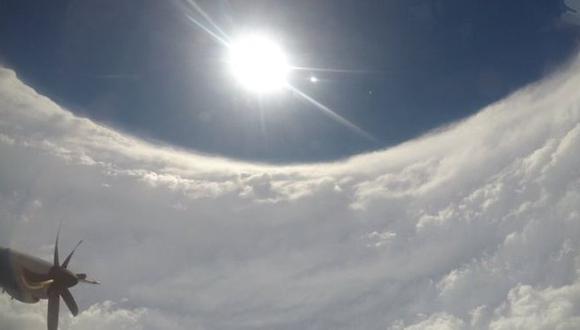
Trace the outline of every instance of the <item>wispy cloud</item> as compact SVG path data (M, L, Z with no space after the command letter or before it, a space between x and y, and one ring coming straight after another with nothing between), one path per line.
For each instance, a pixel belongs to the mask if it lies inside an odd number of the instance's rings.
M580 61L574 62L564 70L493 105L469 119L400 146L333 163L284 166L245 163L149 144L68 112L19 81L11 70L0 69L0 243L43 256L60 220L64 220L63 250L82 237L86 243L78 252L71 268L85 271L104 282L101 287L80 287L73 289L84 312L74 321L63 315L63 329L197 329L320 329L420 329L430 326L449 329L524 328L528 329L579 328L580 291L578 242L580 237L580 93ZM0 329L40 328L44 322L44 306L20 305L3 297L0 301Z

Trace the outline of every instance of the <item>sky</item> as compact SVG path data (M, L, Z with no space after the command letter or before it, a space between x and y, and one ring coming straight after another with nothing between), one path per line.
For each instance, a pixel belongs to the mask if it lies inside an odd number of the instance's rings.
M475 113L481 108L546 75L573 56L578 43L578 16L567 8L580 8L577 0L505 0L387 0L251 1L241 0L197 1L197 8L188 0L155 1L151 0L59 0L47 2L30 0L1 0L0 5L0 63L18 72L21 79L75 113L147 140L208 154L244 160L282 164L334 160L398 144ZM254 31L271 35L283 46L293 67L330 69L335 71L295 70L290 76L291 84L369 134L372 138L366 138L331 119L292 89L273 97L260 97L240 89L224 62L228 48L211 36L218 28L231 38ZM312 74L318 78L317 84L309 81Z
M53 57L27 52L15 57L24 62L41 59L41 63L18 66L5 49L0 75L0 245L50 260L58 224L62 223L60 252L65 255L80 238L84 240L69 267L101 281L101 286L78 285L71 290L82 312L74 319L61 308L62 330L255 329L580 329L580 189L580 54L570 45L569 52L545 48L545 52L561 58L536 75L513 63L504 70L522 70L521 76L504 73L510 82L524 79L485 104L439 124L413 138L335 159L332 149L324 156L334 160L299 161L289 143L287 158L261 154L257 157L189 146L114 119L100 117L61 92L71 86L97 98L100 88L120 88L108 102L129 92L125 80L107 78L91 84L104 86L87 90L88 80L67 81L63 72L53 85L41 83L49 71L59 69ZM0 293L0 330L33 330L46 328L46 301L33 305L21 304ZM309 125L329 125L338 147L360 137L294 96L289 99L271 99L290 119L288 102L303 104L316 121L301 117ZM57 5L45 15L47 29L38 32L38 39L27 39L24 32L7 39L3 24L1 44L51 44L50 20L61 22ZM332 85L295 85L329 106L333 98L349 97L335 80ZM548 28L545 42L558 44L575 33L573 13L558 17L555 30ZM383 131L370 125L388 125L374 117L368 121L332 109L375 136ZM149 81L162 87L175 77L163 65ZM125 39L119 34L109 33L105 39L119 44L101 50L112 53ZM254 10L253 14L283 25L285 20ZM294 13L321 18L314 9L326 3L312 3L313 9ZM70 33L97 33L103 26L91 26ZM232 0L219 10L243 11ZM149 56L125 58L126 63L152 60ZM168 31L152 23L149 27L163 36ZM417 85L417 103L427 93ZM84 56L77 61L98 61L96 57ZM94 54L86 44L77 50ZM129 22L110 13L112 21ZM348 17L357 5L352 10L336 9ZM17 5L4 1L1 10ZM470 84L455 93L469 93ZM291 15L293 6L279 11ZM76 22L89 24L88 15ZM221 96L242 92L229 89ZM221 52L210 37L207 43ZM134 74L109 70L107 74ZM181 70L183 80L192 72ZM371 5L364 10L378 15ZM184 25L184 33L197 33ZM203 89L211 85L189 85ZM308 32L295 34L306 39ZM124 113L135 120L138 114ZM126 52L140 48L126 46ZM332 66L349 62L342 59Z
M294 165L275 165L227 159L145 141L75 114L23 82L12 68L0 70L0 244L50 260L56 228L62 222L61 251L68 251L79 238L85 240L69 266L74 272L86 272L103 283L99 286L78 286L72 289L82 312L74 320L63 310L60 321L64 330L241 329L577 329L580 325L580 160L580 56L576 56L552 74L478 111L475 115L398 146L362 154L340 161ZM45 328L46 302L27 306L0 294L0 329L32 330Z

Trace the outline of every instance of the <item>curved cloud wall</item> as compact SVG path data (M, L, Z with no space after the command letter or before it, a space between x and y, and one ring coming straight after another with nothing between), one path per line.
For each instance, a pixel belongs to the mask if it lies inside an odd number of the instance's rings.
M0 244L49 258L58 222L63 220L62 253L80 238L86 241L71 263L73 270L87 272L104 283L100 287L78 286L73 291L84 312L75 319L62 315L62 329L424 329L431 326L437 329L574 329L580 328L580 96L580 61L575 61L559 72L500 101L468 119L399 146L334 163L281 166L244 163L147 143L72 114L21 82L12 71L0 68ZM45 305L22 305L0 295L0 329L38 329L44 326Z

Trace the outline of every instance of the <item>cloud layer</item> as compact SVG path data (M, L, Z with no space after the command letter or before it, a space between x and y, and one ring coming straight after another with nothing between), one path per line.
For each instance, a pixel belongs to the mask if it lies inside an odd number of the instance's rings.
M75 319L62 315L63 329L576 329L580 327L579 239L580 235L580 66L578 59L556 74L493 105L466 120L397 147L333 163L285 166L244 163L148 143L76 116L22 83L11 70L0 69L0 243L37 255L49 257L58 222L64 220L63 252L81 238L86 240L70 266L103 281L100 287L78 287L73 290L84 312ZM44 327L45 305L22 305L0 297L0 329L36 329Z

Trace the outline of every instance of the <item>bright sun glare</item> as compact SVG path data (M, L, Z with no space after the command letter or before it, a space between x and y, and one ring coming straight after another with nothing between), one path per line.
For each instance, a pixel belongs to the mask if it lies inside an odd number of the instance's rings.
M258 93L267 93L276 91L281 89L287 85L287 80L290 69L286 56L282 49L272 40L260 35L250 35L239 39L231 45L230 49L229 60L234 76L243 87L250 91Z

